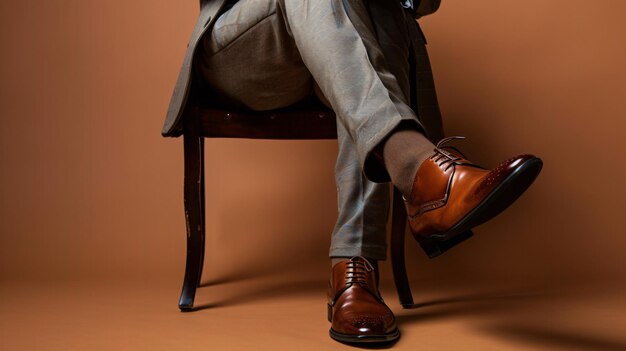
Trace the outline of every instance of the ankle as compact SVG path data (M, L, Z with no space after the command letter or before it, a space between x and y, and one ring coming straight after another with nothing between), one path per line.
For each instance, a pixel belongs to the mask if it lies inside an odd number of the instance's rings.
M423 162L427 160L432 154L435 147L415 125L411 123L401 123L381 144L383 162L395 187L407 198L410 196L417 171Z

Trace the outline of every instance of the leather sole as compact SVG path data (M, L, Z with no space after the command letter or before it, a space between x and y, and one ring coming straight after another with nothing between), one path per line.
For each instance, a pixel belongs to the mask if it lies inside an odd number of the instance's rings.
M475 234L469 229L464 232L459 233L451 236L445 239L436 239L432 240L427 238L425 239L419 239L417 240L419 244L422 249L427 255L431 259L436 257L444 253L457 245L470 238Z
M486 222L499 214L507 208L525 192L537 177L543 166L543 161L535 156L525 161L520 165L506 178L499 184L472 210L450 228L447 232L424 237L414 236L426 254L431 258L436 257L474 235L470 229Z
M390 343L397 340L401 334L397 328L392 332L388 334L378 335L361 335L345 334L339 333L335 331L331 328L329 331L330 337L336 340L344 343L353 344L377 344Z

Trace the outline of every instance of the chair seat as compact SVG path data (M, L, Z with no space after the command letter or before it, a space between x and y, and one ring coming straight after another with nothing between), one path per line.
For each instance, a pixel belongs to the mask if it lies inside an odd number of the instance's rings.
M237 138L260 139L337 139L337 126L334 112L330 110L299 110L289 109L258 112L245 112L224 110L212 108L196 107L195 111L191 111L191 120L195 120L196 125L201 136L208 138Z
M194 107L191 113L191 118L201 137L218 138L241 138L264 139L337 139L335 113L330 109L283 109L264 112L233 111L206 107Z

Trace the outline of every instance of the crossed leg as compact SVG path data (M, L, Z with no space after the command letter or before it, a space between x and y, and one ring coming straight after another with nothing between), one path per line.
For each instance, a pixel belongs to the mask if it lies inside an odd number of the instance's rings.
M337 116L339 151L335 172L338 191L339 217L333 232L330 257L352 257L333 265L328 296L332 338L353 342L395 340L399 335L393 315L380 296L375 261L385 257L385 226L389 211L389 180L404 193L411 232L429 256L433 257L464 240L469 229L493 218L519 197L531 184L541 169L542 161L533 155L523 154L506 160L491 171L470 162L455 148L444 144L455 137L442 139L436 147L421 134L426 130L409 105L409 49L416 34L415 23L396 0L240 0L219 18L210 34L205 37L195 68L215 93L226 101L257 110L285 107L316 93L331 105Z

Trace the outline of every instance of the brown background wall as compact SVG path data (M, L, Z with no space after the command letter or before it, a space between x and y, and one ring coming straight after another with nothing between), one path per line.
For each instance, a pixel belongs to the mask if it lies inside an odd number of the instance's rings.
M195 1L4 1L0 3L0 167L0 278L4 282L33 279L38 281L100 279L166 281L178 286L183 271L184 233L182 202L182 140L160 138L161 123L197 9ZM626 44L625 2L617 0L589 1L475 1L445 0L439 14L423 20L448 135L465 135L468 140L459 144L472 159L489 166L515 153L532 152L544 158L545 170L530 191L506 213L477 230L478 237L436 261L429 261L411 243L411 275L425 286L471 281L515 281L530 285L616 286L626 279L624 216L626 161L623 133L626 123ZM249 265L261 271L294 264L310 268L313 276L323 279L327 273L326 253L336 213L333 173L336 141L283 141L211 140L207 142L208 219L207 276L215 277L246 272Z

